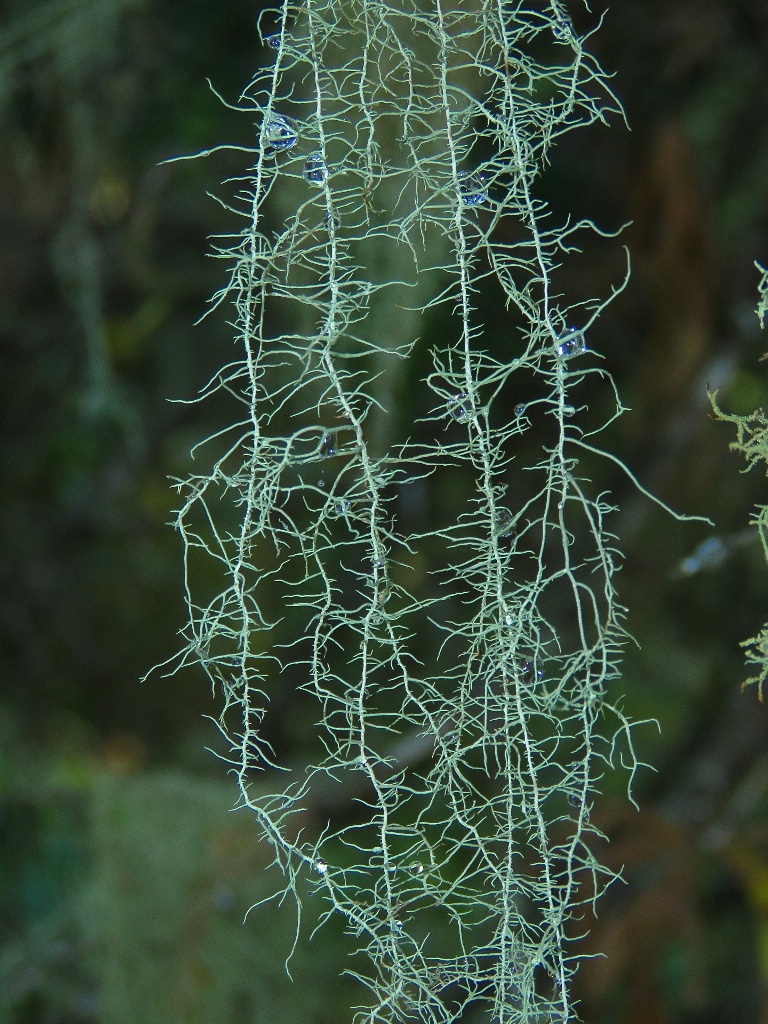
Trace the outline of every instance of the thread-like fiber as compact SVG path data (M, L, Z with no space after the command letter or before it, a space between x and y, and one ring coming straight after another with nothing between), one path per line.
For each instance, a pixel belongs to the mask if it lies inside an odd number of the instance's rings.
M585 909L613 879L591 852L590 810L600 777L620 750L631 779L636 767L629 726L611 692L625 635L614 587L616 551L605 521L612 508L578 468L598 451L597 430L580 428L579 396L597 394L619 415L622 405L589 342L591 327L610 298L565 297L554 282L559 265L576 257L579 233L598 230L591 222L557 223L536 189L552 147L563 133L621 112L604 75L558 0L288 0L260 21L267 59L236 105L254 118L256 140L240 150L252 160L229 205L245 217L244 230L217 250L232 269L216 303L233 300L242 355L213 378L204 395L223 389L241 403L241 421L204 444L211 468L185 482L177 525L185 541L189 624L183 663L199 659L226 702L220 725L231 746L244 802L254 812L300 915L309 888L325 906L321 918L342 914L362 954L351 969L369 990L359 1022L493 1020L503 1023L574 1020L569 991ZM288 679L317 699L321 743L313 765L281 774L263 734L262 719ZM202 560L214 560L226 582L221 593L201 599L194 581ZM420 515L419 506L450 490L456 480L455 514ZM415 357L426 366L419 388L394 407ZM304 808L332 806L338 809L314 836ZM521 460L536 424L544 424L536 458ZM418 342L429 322L441 324L430 353ZM493 341L486 337L487 295L494 295ZM533 399L513 409L516 380Z

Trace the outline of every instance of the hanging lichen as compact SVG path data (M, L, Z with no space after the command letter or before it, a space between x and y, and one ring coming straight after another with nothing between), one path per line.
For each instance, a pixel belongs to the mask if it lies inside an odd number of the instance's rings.
M311 885L326 907L320 919L342 914L365 959L350 970L371 990L359 1021L457 1022L469 1007L500 1023L573 1020L569 990L583 910L614 877L595 860L590 810L601 778L623 742L622 764L635 775L631 731L614 690L625 633L614 587L617 549L606 525L612 503L592 489L579 460L601 454L595 424L579 425L586 395L609 395L616 418L622 407L590 339L595 322L610 299L563 295L556 271L577 256L579 233L598 231L591 221L559 223L536 190L555 142L566 132L621 112L606 79L561 2L309 0L261 15L267 60L237 104L256 124L254 144L232 147L252 161L228 206L246 218L244 228L217 251L232 269L215 303L233 300L242 355L215 377L203 395L226 391L241 404L239 423L205 443L212 467L178 486L186 496L177 520L186 548L189 624L182 662L201 661L225 704L220 721L245 802L255 813L298 911ZM321 721L315 761L282 774L262 729L270 702L289 678L316 700ZM200 598L200 556L220 566L222 591ZM417 357L428 367L405 401L405 367ZM313 833L303 808L332 805L347 814L328 813ZM254 771L269 772L270 796L252 787ZM429 354L420 341L436 319L441 325ZM532 430L540 439L536 458L528 458ZM435 506L432 517L412 512L419 503Z

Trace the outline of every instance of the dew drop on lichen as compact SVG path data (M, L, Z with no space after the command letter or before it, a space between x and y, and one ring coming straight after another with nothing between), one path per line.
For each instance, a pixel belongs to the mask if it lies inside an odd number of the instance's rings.
M449 403L449 412L452 418L458 422L463 424L468 422L470 415L466 405L468 397L466 393L462 393L454 396Z
M520 672L524 681L529 683L542 680L544 675L543 671L540 669L536 669L533 661L529 659L524 662L520 667Z
M516 531L514 518L509 509L502 507L496 511L494 526L495 537L504 538L513 537Z
M587 345L583 335L577 328L570 328L565 332L558 336L556 352L561 359L569 359L577 355L582 354L588 351Z
M324 435L321 441L320 454L325 458L329 458L335 456L337 452L337 442L335 432L330 431Z
M267 148L274 151L282 151L290 149L298 142L298 128L295 122L288 116L273 112L267 119L264 131L264 138Z
M574 34L571 20L568 14L560 10L556 4L553 4L555 17L556 20L552 27L554 37L559 41L565 43L571 42Z
M305 180L311 184L320 186L324 185L328 177L328 170L322 155L319 151L309 155L306 159L302 173Z
M460 171L458 175L459 190L463 201L466 206L472 207L480 205L487 201L488 195L485 188L486 176L482 173L475 173L471 174L466 171Z

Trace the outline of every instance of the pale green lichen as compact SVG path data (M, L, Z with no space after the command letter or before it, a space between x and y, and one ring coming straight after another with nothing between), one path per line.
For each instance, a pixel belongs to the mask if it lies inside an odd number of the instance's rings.
M708 395L717 420L735 424L738 439L730 444L730 449L742 453L747 461L746 473L758 464L768 465L768 421L762 409L757 409L753 414L743 415L723 413L718 404L716 391ZM758 671L746 679L742 685L742 690L753 684L757 684L759 700L763 701L763 688L768 676L768 624L757 635L742 642L746 657L747 664L757 666ZM766 562L768 562L768 505L758 505L751 521L758 529ZM762 327L768 310L768 271L756 264L762 275L758 288L760 298L756 311Z
M768 271L757 262L754 264L761 273L761 279L758 285L759 300L756 312L760 322L761 328L765 329L765 319L768 314Z
M575 258L579 232L598 231L591 222L558 224L537 192L537 182L561 134L621 112L603 73L561 3L447 0L289 0L261 18L269 65L258 71L237 105L255 121L255 143L237 147L251 162L230 205L245 217L245 227L218 250L231 272L215 303L233 300L242 356L219 373L204 393L227 392L241 404L240 422L204 444L212 467L179 486L186 496L176 522L185 542L189 623L182 663L199 659L225 703L220 722L246 805L254 811L300 916L309 883L326 903L322 919L341 913L366 959L351 970L371 991L358 1021L458 1022L469 1006L499 1023L573 1020L569 981L580 959L574 941L585 909L613 878L591 851L590 809L602 774L618 756L635 775L631 730L613 690L625 635L614 585L616 542L605 526L612 504L580 472L579 458L599 451L575 418L578 389L614 386L586 341L607 300L562 295L552 278L562 260ZM318 701L321 747L314 763L280 774L261 726L269 703L289 677ZM394 498L456 478L472 481L456 516L407 529ZM444 321L420 387L396 422L392 410L428 315ZM532 461L519 455L529 416L512 416L509 395L521 378L553 425ZM477 295L493 290L507 339L504 353L485 343ZM314 829L303 808L362 806L364 812ZM201 600L200 555L219 566L225 588Z

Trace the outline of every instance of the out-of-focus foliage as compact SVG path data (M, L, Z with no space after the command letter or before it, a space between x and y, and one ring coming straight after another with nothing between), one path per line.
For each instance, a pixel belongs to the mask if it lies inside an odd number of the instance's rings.
M254 908L243 924L244 912L265 899L271 886L266 876L267 849L256 841L254 824L245 813L230 814L232 788L223 781L202 781L177 773L150 773L128 779L106 775L98 781L91 805L91 883L82 892L80 909L93 975L102 979L98 992L98 1019L106 1024L126 1024L130 1022L239 1024L259 1020L304 1020L330 1024L349 1005L351 984L336 984L330 993L326 982L338 973L335 948L329 943L302 944L292 960L293 986L287 981L284 964L293 947L293 922L268 903Z
M133 873L133 892L103 885L119 835L94 841L102 773L123 770L126 803L154 780L183 777L197 814L224 770L203 748L218 743L215 729L199 717L214 709L204 679L195 675L137 685L138 676L174 650L183 620L177 539L167 526L176 500L166 478L190 473L189 448L223 423L224 409L170 404L168 398L191 399L231 349L223 312L193 327L222 278L221 265L206 259L207 238L236 224L207 194L236 167L224 153L202 163L159 166L162 159L230 139L253 143L255 129L221 107L204 82L233 99L272 53L261 50L254 22L258 5L234 0L68 0L5 0L0 23L0 706L2 710L0 777L0 1018L16 1024L95 1023L124 980L110 980L93 957L96 923L80 893L98 880L117 914L137 914L158 892L151 847L170 857L163 821L143 834L147 866ZM626 557L617 585L641 649L628 651L622 687L628 715L659 718L663 730L637 734L640 755L657 769L638 778L639 814L623 812L607 791L593 809L595 823L612 838L605 856L629 883L612 887L588 942L608 953L578 977L581 1018L590 1024L754 1024L765 1019L768 987L768 718L753 689L741 694L743 638L757 634L768 606L768 579L756 530L744 530L752 508L765 502L763 474L739 474L706 398L707 383L734 415L768 407L768 387L754 312L755 260L768 260L768 12L764 0L634 0L611 5L595 42L633 131L595 129L565 139L545 179L549 200L612 229L627 221L634 277L590 344L604 355L629 411L607 439L649 488L679 510L710 515L717 527L672 527L606 466L586 466L624 510L614 525ZM225 923L243 941L254 977L266 969L285 1022L312 1020L309 994L276 971L271 917L240 923L241 906L225 913L202 900L213 921L202 928L209 941ZM315 728L313 714L288 676L265 721L275 750L301 764ZM585 295L605 292L617 269L607 245L586 250L577 287ZM188 864L211 864L198 848L206 831L188 826ZM327 934L315 956L344 960L344 938ZM332 1009L339 982L327 967L322 985L333 1021L349 1019ZM193 907L187 884L199 875L183 867L178 900ZM431 515L416 492L405 501L404 514ZM247 1023L270 1020L255 1003L243 1003ZM576 2L568 5L578 30L593 22ZM101 929L102 965L117 962ZM411 378L400 384L395 401L410 402ZM478 295L488 324L494 305ZM155 963L165 954L137 945Z
M328 988L326 980L338 971L333 943L305 943L294 953L293 984L288 983L283 965L293 945L293 924L267 903L248 911L268 895L264 848L257 843L253 823L244 813L231 814L232 788L224 781L205 780L177 771L136 771L135 750L114 746L109 763L80 761L77 780L55 782L65 765L50 763L26 792L19 778L11 796L6 789L2 807L3 877L1 912L6 928L11 920L19 931L6 931L0 953L0 1021L98 1021L106 1024L200 1022L239 1024L256 1020L305 1020L331 1024L352 1000L349 983Z

